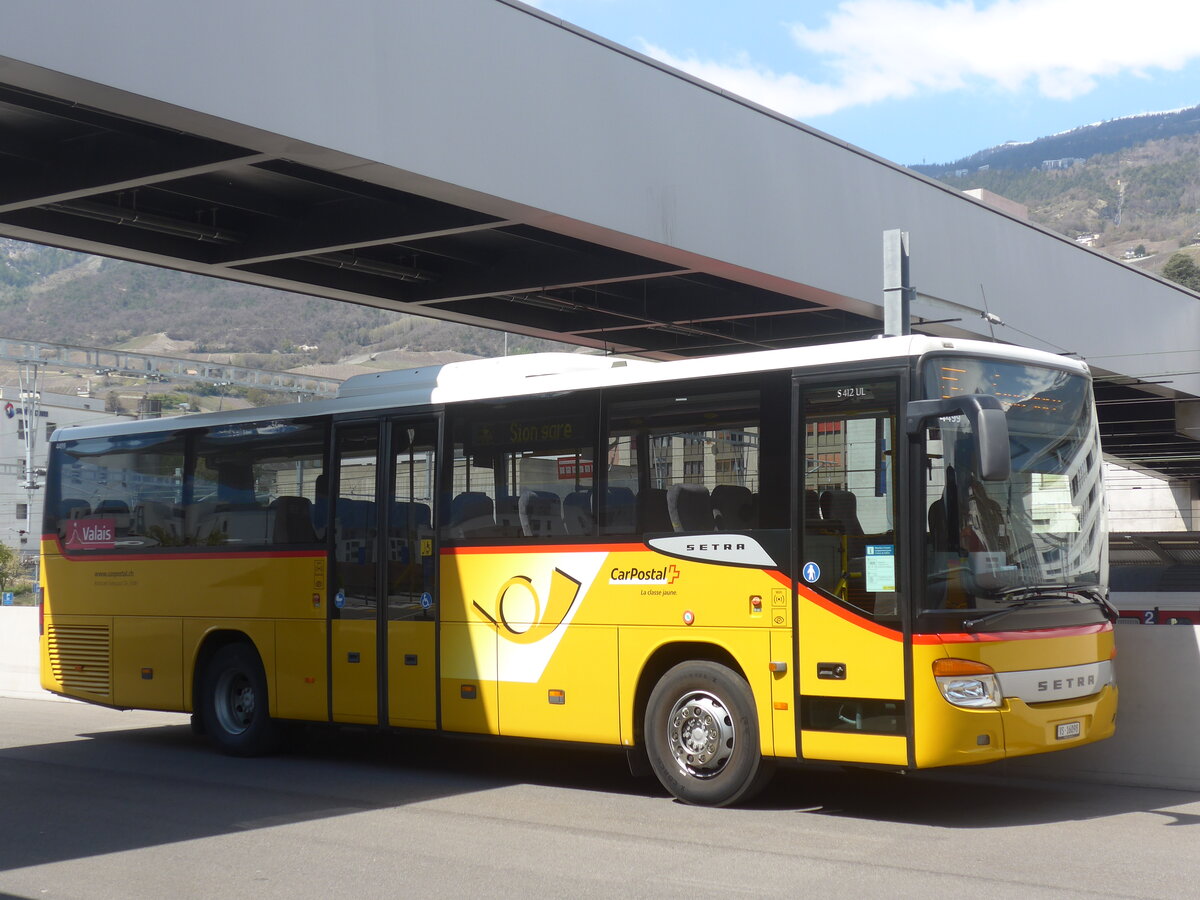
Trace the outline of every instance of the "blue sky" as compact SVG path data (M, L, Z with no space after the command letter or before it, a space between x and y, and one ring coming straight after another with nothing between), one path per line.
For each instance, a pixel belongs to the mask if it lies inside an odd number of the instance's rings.
M979 0L960 2L941 0L537 0L532 5L604 37L647 54L901 164L947 162L1008 140L1025 141L1106 119L1200 105L1200 0Z

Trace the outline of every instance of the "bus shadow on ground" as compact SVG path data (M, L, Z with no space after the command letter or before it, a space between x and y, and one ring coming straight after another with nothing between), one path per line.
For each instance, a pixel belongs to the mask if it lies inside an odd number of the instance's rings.
M75 740L0 749L0 788L7 830L0 847L0 871L262 828L367 812L531 783L565 788L645 797L657 792L656 782L631 778L623 753L523 744L458 740L428 735L383 734L364 730L315 729L298 732L285 752L269 757L242 759L218 754L181 719L182 724L82 733Z
M768 791L752 805L762 809L802 810L816 814L953 829L980 829L1060 823L1140 812L1160 813L1174 820L1170 824L1200 824L1200 815L1171 810L1200 802L1200 793L1158 788L1130 787L1083 782L1007 777L995 771L977 774L968 770L934 770L904 774L853 768L821 770L799 767L780 770Z
M287 752L268 758L240 759L219 755L182 724L81 734L79 740L0 750L0 787L10 828L0 847L0 871L256 829L337 817L525 784L670 801L654 779L631 776L623 753L581 747L327 729L306 730L298 735ZM748 812L848 817L956 829L984 829L1088 819L1134 812L1153 812L1169 817L1171 825L1200 824L1200 816L1171 809L1200 802L1200 793L936 774L896 775L868 771L783 767L761 796L746 806Z

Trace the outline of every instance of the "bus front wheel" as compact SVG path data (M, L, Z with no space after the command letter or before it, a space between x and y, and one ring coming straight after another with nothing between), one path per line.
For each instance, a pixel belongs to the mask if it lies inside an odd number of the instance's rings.
M219 648L204 668L202 687L202 720L210 740L220 751L237 756L254 756L269 753L277 748L279 741L279 728L269 717L268 696L265 676L259 656L252 646L245 643L231 643Z
M678 663L661 678L650 695L645 714L644 735L650 763L663 786L680 801L697 805L724 806L751 799L765 784L771 773L770 761L760 755L758 722L752 693L745 680L727 667L708 661Z

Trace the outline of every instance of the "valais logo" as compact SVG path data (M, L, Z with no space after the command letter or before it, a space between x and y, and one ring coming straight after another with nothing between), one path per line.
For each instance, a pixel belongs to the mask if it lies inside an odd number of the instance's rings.
M96 519L77 519L69 520L65 545L68 549L79 550L110 548L115 547L115 520L111 518L100 518Z

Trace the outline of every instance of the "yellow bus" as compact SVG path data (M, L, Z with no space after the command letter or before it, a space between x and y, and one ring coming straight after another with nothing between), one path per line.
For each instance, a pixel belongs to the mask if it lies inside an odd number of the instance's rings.
M661 363L577 354L543 354L355 376L333 401L63 429L52 437L43 536L42 685L62 695L114 707L192 712L194 726L225 752L248 756L276 750L292 722L320 722L610 745L649 765L671 794L689 803L723 805L750 798L780 760L813 760L902 769L981 763L1086 744L1113 734L1117 699L1098 430L1086 365L1040 352L979 342L912 336Z

